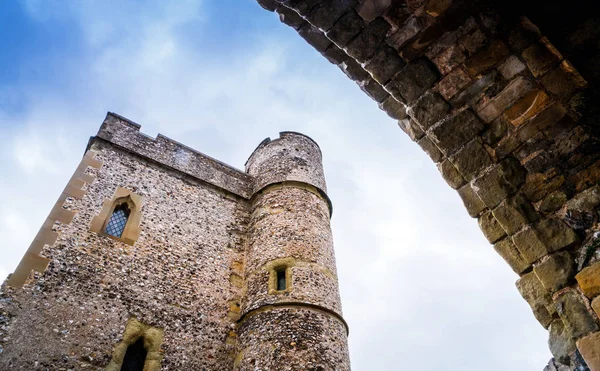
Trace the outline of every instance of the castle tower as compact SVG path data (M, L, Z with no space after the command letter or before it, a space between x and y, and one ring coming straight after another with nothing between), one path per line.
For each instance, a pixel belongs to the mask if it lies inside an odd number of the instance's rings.
M246 165L246 172L254 178L244 277L246 286L242 302L242 315L238 332L240 349L234 365L234 370L260 369L271 370L348 370L347 325L342 316L330 222L331 204L327 196L320 149L313 140L303 135L284 131L277 140L265 140L250 157Z
M347 329L341 313L329 219L331 211L322 170L320 149L309 137L294 133L282 133L280 139L263 142L248 160L247 171L240 171L162 135L152 138L140 132L140 125L110 112L96 135L89 140L87 151L16 269L0 289L0 370L18 369L29 370L45 369L130 371L185 370L285 370L289 369L348 370Z

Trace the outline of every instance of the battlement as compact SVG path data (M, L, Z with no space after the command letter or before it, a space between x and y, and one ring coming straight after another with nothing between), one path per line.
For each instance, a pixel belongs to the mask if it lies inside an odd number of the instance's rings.
M203 181L245 198L250 198L252 194L251 189L252 177L246 173L165 136L159 133L155 139L139 131L142 126L115 113L109 112L106 117L95 138L99 138L141 156L145 157Z

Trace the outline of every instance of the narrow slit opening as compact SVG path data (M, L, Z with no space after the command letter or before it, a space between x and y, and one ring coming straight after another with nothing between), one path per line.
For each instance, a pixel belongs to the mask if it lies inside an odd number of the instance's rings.
M143 371L147 353L146 349L144 348L144 344L143 337L140 337L136 342L128 347L122 364L121 371Z
M282 291L286 290L287 286L286 277L286 270L284 267L283 269L279 269L276 271L277 275L277 289L278 291Z

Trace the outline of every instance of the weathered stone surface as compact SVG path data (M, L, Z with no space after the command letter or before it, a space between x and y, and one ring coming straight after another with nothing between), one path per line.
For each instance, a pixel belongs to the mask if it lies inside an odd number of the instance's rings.
M424 23L421 17L410 17L402 27L392 34L387 38L387 43L393 47L398 50L402 48L405 44L419 33L423 27Z
M563 248L575 243L578 239L574 231L571 229L564 223L560 220L555 218L549 218L541 221L535 225L536 232L542 241L547 246L549 253Z
M522 297L527 301L531 308L535 317L543 327L547 328L553 320L552 316L554 312L551 304L551 300L548 291L543 286L533 272L529 272L521 277L517 282L516 285Z
M307 14L313 7L319 3L319 0L276 0L281 4L296 11L300 14Z
M331 45L331 41L317 28L313 26L308 23L306 23L298 29L298 34L303 38L312 46L319 52L323 52Z
M519 100L510 108L505 113L506 118L514 125L519 126L536 115L549 103L550 99L546 93L542 90L534 90L525 95L524 97Z
M527 175L525 184L522 188L522 192L530 201L536 202L547 196L547 195L561 187L565 181L563 176L558 174L557 169L551 169L544 173L530 173Z
M479 28L470 33L466 35L460 40L459 40L458 44L468 57L469 57L479 51L485 44L487 40L486 36Z
M435 67L431 63L424 59L419 59L407 64L405 68L400 71L392 81L392 82L399 90L405 100L410 103L416 100L438 80L439 75Z
M525 179L525 171L516 159L512 158L508 158L492 168L489 172L481 176L473 181L474 188L480 197L489 208L494 208L503 200L516 192Z
M495 146L506 134L508 129L508 125L506 120L502 117L499 118L490 123L487 128L482 134L482 138L483 142L491 146Z
M438 17L446 11L452 4L452 0L427 0L424 5L424 9L426 13L434 17Z
M574 339L578 339L586 335L598 330L598 326L595 321L592 315L588 310L581 295L574 289L570 288L561 291L559 296L555 300L555 307L567 330Z
M467 72L472 76L476 76L488 70L504 60L509 54L509 52L505 45L501 41L497 40L490 44L490 46L481 52L471 58L466 62Z
M600 332L596 332L586 336L582 338L577 341L577 347L591 371L600 370Z
M481 211L485 208L485 205L473 190L470 184L466 184L458 190L459 195L461 198L468 212L471 217L477 217Z
M576 279L581 289L587 297L592 298L600 294L600 261L585 268L575 276Z
M543 84L549 92L561 97L566 97L570 96L575 92L585 87L587 83L575 69L571 64L564 60L559 66L548 73L542 79Z
M419 34L406 46L400 51L401 56L407 61L411 61L423 55L428 46L439 38L444 32L442 28L438 24L434 23Z
M295 11L291 9L284 6L279 6L276 10L279 16L280 21L285 24L297 30L302 26L306 24L306 21Z
M504 230L510 235L512 235L524 226L538 219L539 216L529 201L520 195L517 195L506 199L502 202L492 211L494 216L498 221Z
M448 100L452 98L464 88L471 82L471 78L461 67L457 68L442 79L438 84L438 89L440 93L444 98Z
M279 3L277 1L273 0L257 0L258 4L263 8L266 10L270 11L274 11L279 5Z
M440 162L443 158L442 154L435 144L426 136L425 136L419 140L418 143L421 148L427 153L432 160L436 163Z
M389 46L385 45L374 54L368 62L364 65L364 69L368 71L377 82L384 84L388 82L399 70L405 66L405 62L400 58L396 51Z
M600 186L597 185L587 189L579 193L566 203L567 210L590 211L595 210L596 206L600 205Z
M563 251L552 254L534 267L534 272L545 288L553 293L565 287L573 277L575 273L575 261L569 252Z
M361 65L357 63L354 59L348 59L339 65L340 69L351 79L354 81L363 81L370 78L369 73L363 69Z
M554 53L555 49L549 48L545 45L541 43L535 43L523 51L522 55L526 62L532 74L537 77L546 72L560 61L561 56Z
M487 103L478 113L481 118L486 122L491 122L521 97L525 95L532 87L532 83L520 76L514 80L501 92Z
M520 274L527 270L530 266L513 243L511 238L505 238L494 245L494 248L499 255L503 258L515 273Z
M394 98L392 96L388 96L384 101L379 104L379 107L388 114L391 118L398 120L405 119L407 116L405 107L403 103L399 102Z
M413 141L417 141L424 136L424 133L420 126L416 124L413 120L409 118L405 118L398 121L399 126Z
M507 236L506 233L491 212L486 212L481 214L478 220L480 228L485 236L488 240L492 244Z
M439 94L433 93L427 93L420 98L415 104L408 109L408 114L425 130L429 129L434 124L447 115L450 108L448 104Z
M366 24L362 18L353 10L351 9L340 18L326 33L327 37L339 47L341 48L345 47L350 40L351 40L362 31Z
M353 39L345 45L344 49L346 53L362 63L367 61L377 50L390 29L390 25L386 21L381 18L378 18L370 23ZM332 30L336 28L337 24L332 29Z
M454 165L447 160L445 160L437 165L438 169L443 177L451 188L457 189L463 186L466 182L465 180L459 172Z
M545 213L550 213L555 211L561 208L567 200L567 197L565 193L561 191L555 191L544 198L539 205L539 211Z
M329 0L320 2L309 11L306 15L306 19L312 24L322 30L329 30L334 24L347 10L352 9L356 2L356 0Z
M477 98L483 94L487 90L492 87L497 78L498 73L494 70L478 79L461 93L456 96L450 100L451 104L456 107L460 107Z
M515 55L511 55L507 60L498 67L498 70L501 74L506 80L510 80L516 75L522 72L526 67L524 63Z
M600 296L598 296L592 300L591 305L592 308L596 314L596 315L600 317Z
M321 54L331 63L336 65L340 65L340 64L345 62L346 61L350 58L343 50L339 48L334 44L332 43L327 49L326 51Z
M553 356L560 362L564 364L569 364L571 355L576 349L576 344L561 320L556 318L550 325L548 329L549 331L549 338L548 345Z
M540 259L548 253L548 250L537 234L534 228L530 226L528 226L511 237L514 243L527 263L531 264Z
M452 45L437 55L432 60L435 64L442 74L446 74L465 61L466 57L460 47L456 45Z
M360 0L357 9L359 13L362 18L369 22L382 15L389 9L392 4L392 0Z
M359 87L370 97L377 102L380 103L386 99L389 95L386 90L383 89L379 83L369 77L368 79L358 82Z
M491 165L492 161L487 152L477 140L473 140L469 142L461 149L448 159L455 165L455 166L467 181L471 181L476 176L484 169Z
M438 146L444 154L449 155L453 153L483 130L484 126L471 110L466 109L457 114L438 123L431 128L431 138Z

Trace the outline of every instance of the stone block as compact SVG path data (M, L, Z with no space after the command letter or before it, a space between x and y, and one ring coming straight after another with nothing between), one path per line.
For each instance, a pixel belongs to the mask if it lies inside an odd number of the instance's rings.
M592 300L591 305L592 308L598 317L600 317L600 296L598 296Z
M362 31L366 24L362 18L353 10L351 9L340 18L326 33L327 37L339 47L341 48L345 47L350 40L351 40Z
M483 32L478 28L469 34L464 36L461 40L459 40L458 44L465 52L469 57L477 52L484 46L487 39Z
M433 17L438 17L446 11L452 4L452 0L427 0L424 5L424 11L428 14Z
M465 61L466 58L463 52L458 45L452 45L437 55L432 60L435 64L442 74L446 74Z
M458 190L459 195L461 198L468 212L471 217L477 217L482 210L484 210L485 206L484 204L474 191L470 184L466 184Z
M379 83L372 79L368 79L357 83L359 87L370 97L374 100L379 103L383 102L389 95L381 86Z
M551 213L560 209L564 204L567 200L567 197L565 193L561 191L555 191L544 198L540 204L538 209L543 213Z
M534 267L534 272L545 288L552 293L556 292L566 286L574 276L575 272L575 261L569 252L563 251L552 254Z
M519 126L535 116L550 102L550 99L546 93L542 90L533 90L528 93L522 98L517 101L514 105L505 112L505 117L515 126Z
M593 371L600 370L600 332L596 332L586 336L582 338L577 341L577 347L580 353L581 354L590 370Z
M470 102L474 100L483 94L491 87L495 84L498 74L496 71L491 71L491 72L483 76L477 80L471 85L462 92L449 101L455 107L461 107Z
M542 79L542 83L548 91L560 97L568 97L577 91L587 86L587 83L570 63L564 60L559 66L546 74Z
M449 100L457 94L471 82L471 78L463 69L459 67L454 70L442 79L438 84L438 89L440 93L445 99Z
M508 125L506 120L502 117L499 117L490 124L488 126L486 130L481 135L483 142L491 146L495 146L506 134L508 129Z
M549 338L548 343L551 353L558 361L564 364L569 364L571 354L576 351L576 344L561 320L556 318L550 325L548 329L549 331Z
M463 186L466 182L462 175L458 171L454 165L447 160L445 160L440 163L437 166L442 176L451 188L457 189Z
M413 106L408 109L407 113L425 130L429 129L434 124L446 116L450 108L448 104L439 94L433 93L427 93L420 98Z
M406 101L410 103L416 100L438 80L439 74L434 66L428 61L424 59L419 59L407 64L396 76L391 82L397 87L400 93Z
M495 251L503 258L515 273L521 274L528 269L530 265L525 260L510 238L505 238L494 245Z
M417 141L424 136L424 132L422 130L419 125L416 124L413 120L409 118L405 118L398 121L399 126L413 141Z
M520 195L517 195L506 199L499 204L492 212L494 216L508 235L512 235L524 226L540 218L539 216L529 201Z
M525 179L525 171L516 159L509 157L504 160L494 167L488 172L473 181L474 188L485 204L490 208L494 208L503 200L516 192Z
M395 50L385 44L384 46L379 49L364 66L364 69L369 72L374 79L381 84L387 83L399 70L405 66L405 62L401 59Z
M510 80L516 75L522 72L526 67L524 63L515 55L511 55L507 60L498 67L498 70L501 74L506 80Z
M478 113L483 120L488 123L494 120L520 98L526 94L532 87L532 83L520 76L508 84L500 93L489 101Z
M593 332L598 331L598 326L596 323L594 318L588 309L581 294L574 289L564 289L555 300L555 307L567 330L574 339L578 339Z
M541 221L535 225L536 232L547 248L549 252L553 252L573 244L578 241L577 236L573 230L560 220L556 218L549 218Z
M326 37L324 33L317 28L307 23L298 29L298 34L303 38L320 53L324 52L331 44L331 41Z
M495 243L506 236L506 233L491 212L486 212L481 214L478 220L479 226L483 233L490 243Z
M326 51L321 54L331 63L337 65L339 65L349 59L349 57L343 50L339 48L334 44L330 44Z
M525 184L522 188L522 192L527 198L533 202L536 202L542 199L559 188L564 184L564 177L558 174L554 168L544 173L528 173L526 179Z
M587 189L576 195L570 200L566 202L566 206L567 210L590 211L594 210L600 203L600 186L597 185Z
M279 16L280 21L285 24L297 30L302 26L307 23L297 12L291 9L284 6L279 6L276 10Z
M407 42L413 38L422 30L424 26L424 22L422 18L416 17L412 17L407 20L403 26L389 36L386 41L389 45L398 50L400 50Z
M399 102L394 98L392 96L388 96L383 102L379 103L379 107L388 114L391 118L398 120L405 119L407 116L405 107L403 103Z
M426 136L425 136L418 141L418 145L427 153L432 160L436 163L440 162L443 158L442 154L435 144Z
M330 0L320 2L307 13L305 17L310 23L322 30L329 30L339 18L356 4L356 0Z
M449 159L455 166L467 181L471 181L476 176L483 170L492 164L492 161L488 153L477 140L472 140L452 156Z
M257 0L258 4L263 8L266 10L270 11L274 11L279 5L279 3L277 1L273 0Z
M400 50L400 54L406 61L411 61L424 54L427 48L434 42L438 40L444 33L443 29L437 24L435 23L417 35L415 39L402 49Z
M548 250L532 226L528 226L514 235L512 237L513 242L527 263L531 264L548 254Z
M386 21L381 18L378 18L370 23L353 39L345 45L344 49L346 53L357 60L357 61L362 63L367 61L377 50L382 43L387 34L390 29L390 25ZM335 29L335 25L334 27L331 29Z
M370 78L369 73L364 70L362 66L353 59L349 58L349 59L343 62L339 65L340 69L353 81L363 81Z
M441 121L431 128L431 135L432 139L438 146L443 153L447 155L451 155L467 142L471 140L481 132L484 127L480 120L475 115L472 111L467 109L462 111L455 115Z
M523 51L522 55L526 62L529 69L534 76L537 77L543 74L559 62L562 57L554 52L555 48L549 48L545 45L539 42L532 45Z
M357 9L361 17L370 22L376 18L384 14L388 11L392 5L393 1L389 0L360 0L357 6Z
M529 272L521 277L517 282L516 285L521 295L527 302L530 306L536 318L544 328L547 328L551 323L553 319L552 317L554 310L551 305L551 301L549 293L543 286L533 272Z
M588 298L592 298L598 296L600 293L600 261L585 268L575 276L579 286L583 292Z
M300 14L305 15L314 7L319 3L319 0L276 0L281 4L296 11Z
M575 174L571 175L568 180L568 185L573 188L578 192L579 192L592 186L594 186L600 182L600 159L587 168L580 171Z
M468 73L472 76L476 76L494 67L508 57L509 52L503 42L496 40L489 45L486 49L475 55L465 62Z

